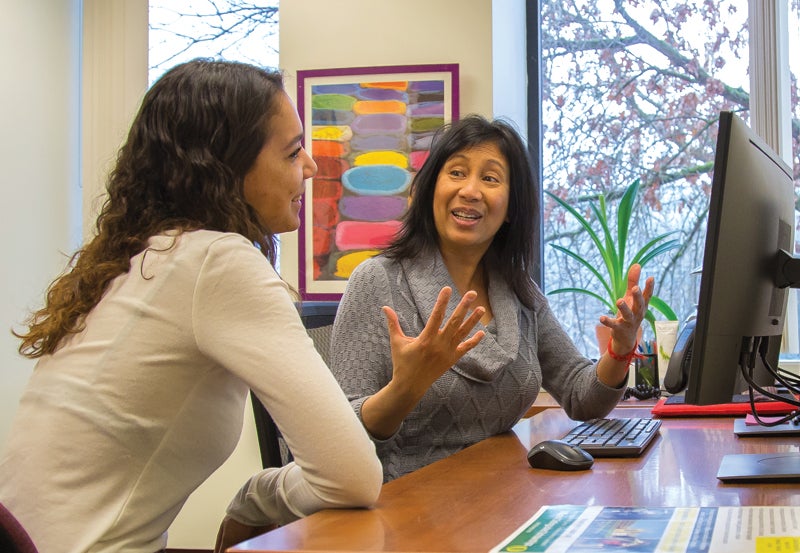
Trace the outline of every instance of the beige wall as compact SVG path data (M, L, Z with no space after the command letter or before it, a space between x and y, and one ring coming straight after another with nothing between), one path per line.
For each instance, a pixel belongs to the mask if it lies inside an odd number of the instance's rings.
M83 184L82 213L84 236L92 235L96 218L102 203L106 179L147 86L148 58L148 5L146 0L83 0L82 75L83 92L81 106L82 132L82 180Z
M4 2L0 26L0 49L5 52L0 80L0 177L3 212L0 218L0 240L2 244L2 268L0 272L0 449L4 445L19 399L34 363L17 354L18 341L10 332L11 327L19 328L31 309L40 307L44 291L52 278L62 270L67 259L64 254L72 251L80 239L79 133L80 0L27 0L23 2Z

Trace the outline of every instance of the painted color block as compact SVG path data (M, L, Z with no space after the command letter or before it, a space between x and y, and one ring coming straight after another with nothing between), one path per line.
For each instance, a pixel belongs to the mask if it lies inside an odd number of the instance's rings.
M312 86L312 94L316 95L319 94L335 94L354 95L361 87L355 83L348 83L346 84L324 84Z
M406 209L408 204L407 198L400 196L344 196L339 202L339 209L340 215L349 219L374 222L391 220L400 218Z
M365 250L346 254L336 260L336 268L334 274L334 276L342 278L349 278L355 268L362 262L380 253L379 250Z
M422 117L418 118L413 118L410 123L411 132L421 132L430 131L440 128L444 123L444 119L441 117Z
M444 102L422 102L424 103L411 104L408 109L408 115L412 117L433 116L438 116L443 118L445 113L444 108Z
M393 100L389 100L387 101L358 101L353 105L353 110L357 115L374 114L379 114L383 113L390 114L398 114L402 115L406 113L407 105L401 102Z
M404 103L408 103L408 94L402 91L387 89L382 89L368 88L366 89L360 89L356 94L356 98L363 100L376 100L380 101L389 100L396 100Z
M407 146L407 141L405 137L401 135L377 135L355 136L350 142L350 147L352 152L364 152L374 150L406 150Z
M345 143L326 140L312 140L312 152L314 156L327 157L342 157L349 153L349 148Z
M313 140L349 141L353 135L351 128L345 125L330 125L326 126L312 126L311 136Z
M342 197L343 187L340 180L336 179L322 179L315 177L311 183L311 190L315 199L330 199L337 200Z
M433 138L435 135L435 131L425 131L427 132L413 133L410 136L410 143L412 150L429 150L432 144Z
M378 165L393 165L403 169L408 168L408 158L404 153L393 151L381 150L383 151L372 151L357 155L353 161L353 166Z
M403 91L407 90L409 85L408 81L380 81L378 82L365 82L361 83L361 87L368 88L389 89L394 90Z
M410 165L415 171L419 171L422 166L430 153L427 149L422 151L415 151L410 153L409 157Z
M313 247L313 252L314 256L326 255L330 253L334 236L334 231L331 229L327 229L319 227L314 227L312 235Z
M411 182L411 175L407 170L393 165L366 165L358 167L351 168L342 175L342 184L348 190L356 194L365 195L381 195L385 196L399 194L405 192Z
M341 251L368 249L383 249L390 243L400 226L400 221L372 222L344 221L337 225L335 233L335 245Z
M312 109L312 125L351 125L355 118L355 116L351 110L314 109Z
M353 96L341 94L317 94L312 96L312 109L348 110L352 110L353 106L357 100Z
M409 90L416 92L422 92L426 93L437 92L444 92L444 82L441 80L427 80L425 81L413 81L410 86Z
M388 134L405 134L407 127L407 119L404 115L392 114L369 114L357 116L353 120L351 126L355 135Z
M339 213L337 207L337 201L334 199L319 199L315 198L313 201L313 208L312 213L313 225L316 227L330 228L336 225L339 220Z
M338 157L316 156L316 154L313 158L318 167L318 171L315 178L335 179L337 180L341 179L342 174L350 168L349 163L344 159Z

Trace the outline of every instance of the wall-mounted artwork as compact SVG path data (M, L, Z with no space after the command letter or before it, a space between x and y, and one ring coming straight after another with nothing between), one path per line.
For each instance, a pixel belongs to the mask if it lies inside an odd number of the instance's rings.
M358 264L380 252L389 242L400 226L400 220L408 205L410 183L427 156L434 133L444 124L458 118L458 64L443 64L314 70L298 71L298 108L305 130L305 147L318 166L318 174L308 181L302 209L299 236L299 284L302 298L324 300L339 299L353 270Z

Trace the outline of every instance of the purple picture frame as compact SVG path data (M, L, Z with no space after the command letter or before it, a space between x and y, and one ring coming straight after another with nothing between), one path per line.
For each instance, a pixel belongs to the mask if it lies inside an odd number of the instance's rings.
M408 188L414 175L426 158L433 134L443 125L459 117L459 64L429 64L308 70L297 71L297 107L305 131L304 146L319 166L317 176L308 180L300 214L298 272L300 294L304 300L339 300L344 291L349 275L357 264L379 252L399 227L401 217L408 205Z

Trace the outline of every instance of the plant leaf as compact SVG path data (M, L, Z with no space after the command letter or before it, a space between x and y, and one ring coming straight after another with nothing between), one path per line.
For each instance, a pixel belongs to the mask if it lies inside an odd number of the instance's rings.
M679 319L677 316L667 303L657 296L653 295L650 299L649 304L650 307L660 312L667 320L671 320L675 321Z
M585 259L574 252L557 244L549 244L555 249L574 259L589 270L593 274L606 290L610 297L613 293L607 280L592 264Z
M630 224L636 199L640 184L640 179L635 179L626 189L619 203L617 215L617 243L619 251L619 257L620 265L624 265L625 253L627 243Z
M677 238L656 246L644 255L645 249L652 244L652 241L638 252L636 257L639 259L638 263L643 266L655 257L680 246L681 242Z
M590 296L600 301L607 308L608 312L612 313L616 312L616 306L609 303L607 299L589 290L581 288L567 287L569 288L561 288L548 292L548 295L553 295L563 293L578 293Z

